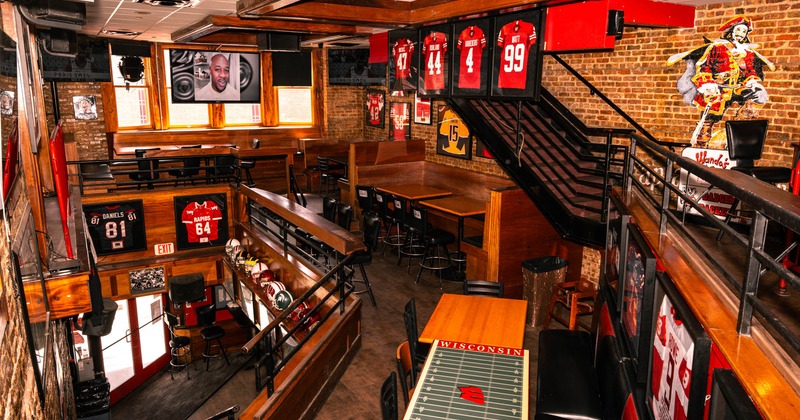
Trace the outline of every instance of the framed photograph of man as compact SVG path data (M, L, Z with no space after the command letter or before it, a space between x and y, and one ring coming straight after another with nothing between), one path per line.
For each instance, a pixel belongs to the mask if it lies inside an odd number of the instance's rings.
M453 24L452 49L451 91L453 96L483 96L487 93L492 54L496 38L493 38L492 20L488 18L477 19L457 22Z
M385 92L380 90L367 90L366 97L366 126L383 129L385 126Z
M390 123L389 138L390 140L399 141L409 140L411 137L410 112L411 104L407 102L392 102L390 110Z
M87 204L83 206L83 211L89 233L97 255L105 255L145 250L147 246L146 232L142 200L123 201L94 204Z
M437 154L467 160L471 160L472 143L472 137L468 128L458 115L447 105L437 105L437 112L438 119L437 142L436 148Z
M73 106L75 119L80 120L97 120L97 116L96 101L95 96L73 96Z
M176 225L177 249L181 250L220 246L224 246L228 239L227 198L226 193L216 194L185 196L174 196L174 210Z
M541 80L542 55L541 50L542 41L544 37L543 29L543 9L534 9L512 14L506 14L495 17L493 42L496 46L493 52L491 88L491 97L537 99Z
M414 104L415 113L414 111L414 122L417 124L423 124L430 125L432 124L431 111L431 99L427 98L422 98L416 95L415 99Z
M11 91L3 90L0 93L0 115L8 116L13 115L14 111L14 104L15 92Z
M150 294L148 293L163 292L165 289L165 276L164 267L152 267L138 270L131 270L129 273L130 291L131 295Z
M419 38L420 42L419 81L418 94L426 97L443 96L449 92L450 74L450 50L452 33L450 25L434 25L420 29Z
M389 42L389 89L392 91L416 91L418 84L418 70L417 66L419 54L418 41L418 31L414 30L395 30L390 32L388 36Z

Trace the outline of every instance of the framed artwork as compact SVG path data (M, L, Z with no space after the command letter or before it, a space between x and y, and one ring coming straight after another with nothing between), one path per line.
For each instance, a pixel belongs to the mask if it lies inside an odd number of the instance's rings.
M437 110L438 119L437 142L436 149L438 154L467 160L471 160L472 138L469 129L456 113L447 105L438 105Z
M163 267L153 267L137 270L133 270L129 271L129 276L131 295L149 294L155 292L163 292L165 289L165 274Z
M174 208L176 225L177 249L181 250L201 248L216 246L224 246L228 239L228 228L226 202L226 193L174 197Z
M431 113L431 100L427 98L422 98L416 95L414 105L415 113L414 122L417 124L423 124L430 125L432 124Z
M649 340L651 336L651 325L648 321L652 319L653 303L652 303L655 279L656 259L636 225L629 225L627 229L628 233L628 239L625 249L626 263L619 287L621 287L622 300L620 320L631 358L634 362L637 380L642 383L646 381L646 365L640 361L640 356L647 354L650 345Z
M654 331L650 347L650 371L646 385L646 402L656 420L679 418L695 419L703 417L706 398L711 341L700 323L666 273L658 271L656 275L652 323Z
M74 96L72 97L75 120L96 120L97 116L96 101L95 96L89 95L91 96Z
M420 28L419 37L421 48L419 67L419 83L418 94L426 97L441 96L449 94L450 72L450 59L451 55L449 49L452 44L450 25L436 25Z
M711 394L709 404L709 420L726 420L730 419L743 420L754 420L763 418L759 412L735 375L730 369L719 369L713 369Z
M482 141L480 139L476 139L476 157L484 158L489 159L494 159L494 157L484 145Z
M97 255L106 255L145 250L147 249L147 244L145 224L142 200L125 201L84 205L83 210L88 230Z
M411 137L410 114L410 108L411 104L407 102L392 102L390 110L390 118L391 126L389 132L389 140L402 141L409 140Z
M543 16L542 9L533 9L522 12L497 16L494 22L494 34L491 41L497 47L493 50L491 88L490 94L494 97L537 99L541 80L542 53L543 25Z
M378 90L368 90L366 94L367 95L366 106L366 125L372 127L383 129L385 126L384 122L385 120L385 92Z
M483 96L487 93L492 53L494 44L492 20L488 18L463 21L454 23L452 36L453 42L452 51L451 92L452 96Z
M14 111L14 103L15 93L14 91L0 90L0 115L8 116L13 115Z
M418 84L418 70L417 66L419 54L418 41L418 31L414 30L395 30L388 33L389 45L389 90L394 91L416 91Z
M214 294L214 299L213 301L216 309L223 310L227 308L227 304L233 301L233 295L228 292L228 284L219 284L214 286L213 292Z

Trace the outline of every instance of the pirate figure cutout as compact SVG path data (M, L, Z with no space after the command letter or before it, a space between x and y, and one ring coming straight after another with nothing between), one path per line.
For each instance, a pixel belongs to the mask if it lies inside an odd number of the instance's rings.
M721 121L726 110L734 104L738 104L734 119L752 119L756 117L759 109L769 100L767 92L762 84L764 67L775 71L775 65L755 50L759 45L751 42L749 34L753 29L752 21L747 16L739 15L729 20L718 29L724 35L719 39L712 41L705 38L706 44L698 48L676 54L668 59L667 65L670 66L684 59L687 69L677 82L677 89L683 95L685 104L693 105L702 110L700 119L691 138L691 144L699 147L726 148L725 131L719 128L715 129L715 124Z

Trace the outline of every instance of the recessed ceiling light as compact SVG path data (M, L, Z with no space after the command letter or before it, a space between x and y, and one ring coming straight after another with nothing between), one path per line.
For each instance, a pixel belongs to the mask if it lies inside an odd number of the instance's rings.
M141 32L126 30L122 29L118 30L105 30L100 31L104 34L110 35L129 36L136 36L141 35Z

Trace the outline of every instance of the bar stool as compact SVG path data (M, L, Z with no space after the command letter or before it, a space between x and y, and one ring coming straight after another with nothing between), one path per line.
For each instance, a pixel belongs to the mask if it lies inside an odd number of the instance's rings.
M416 283L419 282L423 269L427 269L438 273L440 288L442 287L441 271L448 269L453 270L453 265L447 245L455 242L455 235L445 230L434 228L428 225L427 212L427 208L419 206L412 205L411 212L411 223L419 232L425 247L420 263L420 268L416 277ZM455 278L455 272L452 277Z
M239 167L245 171L247 182L246 186L251 187L255 186L255 184L250 173L250 169L253 169L255 166L255 161L247 160L240 160Z
M189 336L176 336L175 329L179 324L179 320L177 316L165 311L164 316L164 320L167 324L170 335L169 348L170 346L170 378L174 380L174 373L177 369L179 371L185 368L191 363L197 369L191 354L191 350L190 346L191 340ZM187 369L187 380L191 378Z
M383 199L389 199L393 204L393 208L390 212L387 205L387 216L383 221L388 224L386 232L383 238L383 244L381 252L381 256L383 256L387 245L398 250L398 255L400 247L404 244L403 226L405 226L406 214L405 208L406 206L406 199L388 194L384 194ZM395 229L396 233L391 232Z
M230 365L227 355L220 339L225 335L225 330L218 325L214 325L216 312L214 305L208 305L196 309L198 325L202 326L201 335L205 342L205 348L203 352L203 356L206 361L206 369L208 372L210 359L224 357L227 364ZM218 349L218 353L211 353L214 348ZM216 344L211 343L216 339Z
M405 216L407 221L404 226L405 236L403 243L398 249L399 258L397 263L398 267L401 263L404 257L408 257L407 269L407 273L410 273L411 263L411 259L419 259L424 257L426 249L425 245L423 242L423 227L418 225L413 217L409 217L405 211L407 203L403 199L403 213Z

